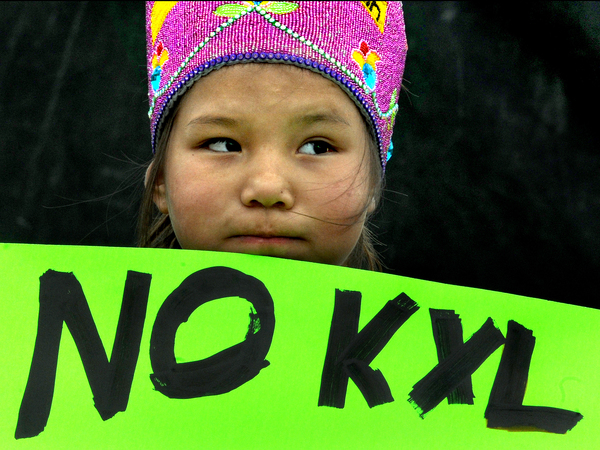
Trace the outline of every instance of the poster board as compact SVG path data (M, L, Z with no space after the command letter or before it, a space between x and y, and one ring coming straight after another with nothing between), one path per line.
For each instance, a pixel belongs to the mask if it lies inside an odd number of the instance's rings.
M0 321L1 359L6 375L1 386L0 447L5 448L183 448L188 447L227 448L463 448L594 449L600 447L600 354L599 310L519 296L338 267L249 255L178 250L0 244L0 268L3 289ZM91 362L100 343L113 365ZM116 334L125 351L112 354ZM52 401L44 425L43 397ZM89 381L93 367L100 368L101 380ZM88 357L84 365L76 340ZM56 378L51 377L52 359L56 365ZM85 322L85 304L92 322ZM540 423L545 431L527 424ZM97 341L89 330L97 328Z

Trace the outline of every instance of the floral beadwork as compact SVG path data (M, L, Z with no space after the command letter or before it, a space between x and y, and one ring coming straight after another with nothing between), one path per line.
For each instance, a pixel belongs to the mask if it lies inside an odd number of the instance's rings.
M152 65L151 84L154 91L158 91L160 84L162 72L162 67L169 57L168 51L164 47L161 41L158 41L153 52L153 55L151 63Z
M273 2L269 1L263 2L258 1L250 2L244 1L239 4L228 4L219 6L214 12L216 16L233 17L245 11L250 7L260 6L264 10L269 13L278 14L286 14L295 11L299 6L298 4L290 2Z
M151 32L153 51L151 62L152 71L150 75L150 80L153 92L158 91L160 85L162 73L162 68L169 57L169 53L161 41L156 42L157 37L167 16L175 6L178 3L175 1L165 1L161 2L155 2L152 9L150 18L151 22Z
M181 64L181 65L162 89L154 94L154 98L152 99L148 116L152 116L156 99L167 91L183 71L191 59L207 44L219 34L222 30L231 25L250 13L255 12L259 14L271 25L283 31L293 38L320 54L335 67L366 91L370 91L373 89L355 75L339 61L315 44L290 28L282 24L276 19L263 7L263 3L272 8L275 3L283 3L294 5L294 9L286 12L295 11L298 6L296 3L286 2L241 2L244 4L229 4L221 5L212 13L218 15L233 14L228 20L220 25L203 40ZM365 43L367 52L370 58L374 58L371 53L367 44ZM234 11L227 8L235 7L239 7ZM377 111L381 110L377 104ZM362 45L360 49L365 49ZM375 62L372 62L374 68ZM216 13L220 10L220 14Z
M377 81L376 68L376 62L382 60L377 52L369 48L369 45L364 40L360 42L360 49L354 49L352 52L352 57L362 70L365 82L371 91L375 89Z

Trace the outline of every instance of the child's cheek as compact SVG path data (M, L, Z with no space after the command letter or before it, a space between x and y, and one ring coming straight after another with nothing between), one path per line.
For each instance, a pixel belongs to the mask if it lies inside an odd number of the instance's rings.
M347 183L338 183L338 185L327 190L328 192L327 201L320 200L323 204L322 213L325 217L329 217L331 220L347 224L353 223L361 216L367 201L368 193L366 190L367 183L362 183L358 186Z
M207 224L204 222L215 213L211 212L206 200L210 196L197 189L195 184L191 179L187 182L177 183L173 185L169 193L169 214L172 226L176 236L182 248L195 248L203 242L202 230L206 229Z

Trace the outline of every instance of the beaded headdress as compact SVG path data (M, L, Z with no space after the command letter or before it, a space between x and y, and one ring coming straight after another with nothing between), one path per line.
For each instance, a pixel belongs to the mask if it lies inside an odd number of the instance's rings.
M347 93L357 106L376 136L383 170L391 154L393 125L398 108L397 101L404 69L407 47L401 1L338 1L224 2L220 1L178 2L164 2L146 3L147 67L148 71L152 148L155 152L162 124L175 101L199 78L225 65L241 63L279 63L290 64L313 71L334 82Z

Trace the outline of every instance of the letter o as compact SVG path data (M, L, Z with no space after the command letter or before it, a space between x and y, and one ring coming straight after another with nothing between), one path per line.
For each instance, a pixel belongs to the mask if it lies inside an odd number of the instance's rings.
M153 373L150 377L155 388L169 398L192 398L226 393L242 385L256 376L269 363L265 358L271 345L275 324L274 307L272 297L261 281L240 271L226 267L212 267L195 272L188 277L167 298L159 310L153 326L150 345L150 356ZM238 297L246 299L253 305L257 315L252 314L249 330L244 341L207 358L195 362L176 363L174 350L176 330L198 307L210 301L228 297Z

